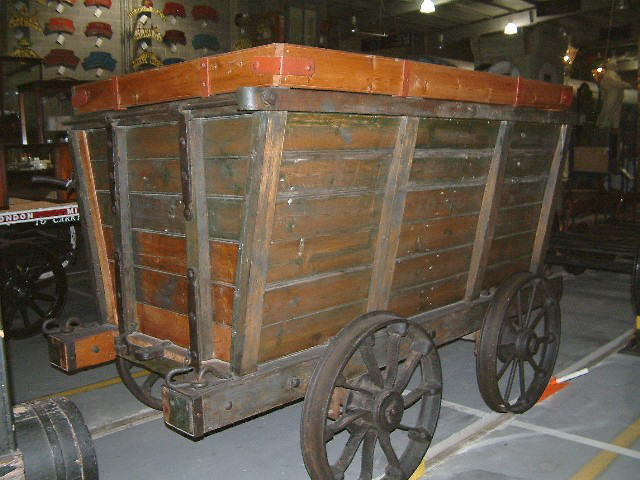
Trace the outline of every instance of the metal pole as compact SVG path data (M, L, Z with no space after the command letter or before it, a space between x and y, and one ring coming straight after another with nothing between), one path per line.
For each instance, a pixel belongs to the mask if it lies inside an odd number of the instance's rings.
M10 390L8 380L6 365L5 347L4 340L4 330L2 322L1 313L0 315L0 351L0 456L9 455L15 453L16 447L16 439L14 429L12 407L10 401Z

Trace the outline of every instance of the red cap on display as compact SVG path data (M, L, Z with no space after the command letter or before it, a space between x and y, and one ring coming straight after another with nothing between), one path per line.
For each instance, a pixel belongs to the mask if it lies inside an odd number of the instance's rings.
M181 17L186 17L185 7L181 4L176 2L168 2L164 4L163 13L168 16Z
M57 17L55 18L51 18L46 25L45 34L58 33L67 33L72 35L75 31L75 27L73 21L70 19Z
M57 66L63 66L74 69L76 68L80 60L75 54L72 50L66 49L53 49L44 57L43 61L44 65L48 67Z
M112 29L110 24L103 22L90 22L86 27L84 34L88 37L93 36L106 38L111 39L113 34Z
M195 20L205 20L214 21L214 22L218 20L218 12L213 7L206 5L195 5L192 10L192 15Z

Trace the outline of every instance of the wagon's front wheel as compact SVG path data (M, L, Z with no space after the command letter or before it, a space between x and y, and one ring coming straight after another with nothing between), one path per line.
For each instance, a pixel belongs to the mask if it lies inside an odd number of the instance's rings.
M476 371L479 388L485 402L493 411L502 412L523 413L529 409L537 402L548 383L554 367L560 340L560 314L559 303L552 286L548 280L528 272L520 272L512 276L498 289L487 310L481 331L477 353Z
M385 480L401 480L409 478L419 466L429 446L436 427L441 401L442 377L439 357L433 341L419 325L387 312L372 312L350 323L333 339L316 367L308 388L302 412L301 443L304 461L311 478L315 480L342 479L347 471L359 480L372 479L374 474L374 457L385 466L383 472Z

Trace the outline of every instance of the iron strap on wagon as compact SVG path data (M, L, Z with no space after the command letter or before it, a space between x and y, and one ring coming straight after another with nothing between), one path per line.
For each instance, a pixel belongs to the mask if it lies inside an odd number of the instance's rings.
M564 154L574 117L569 111L572 89L519 78L504 77L381 57L278 44L220 55L77 87L73 98L77 114L71 137L79 183L79 199L101 317L96 324L50 334L51 362L68 372L114 359L127 388L146 405L163 410L166 424L194 438L305 396L301 435L305 464L313 479L340 478L351 467L365 479L373 476L373 451L378 443L386 454L388 478L408 478L424 456L438 419L442 381L436 346L479 330L478 378L483 399L496 411L523 412L533 405L550 379L559 343L560 325L557 290L543 275L544 258ZM151 372L138 384L129 371L136 364Z

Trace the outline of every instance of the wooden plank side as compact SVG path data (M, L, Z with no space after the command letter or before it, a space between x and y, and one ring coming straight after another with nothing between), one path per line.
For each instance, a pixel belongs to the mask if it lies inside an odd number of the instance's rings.
M352 189L383 189L389 164L388 160L392 155L390 151L385 149L360 151L343 150L301 151L286 152L283 156L283 161L280 172L279 191L295 194L311 194L325 192L329 190Z
M321 344L339 332L342 327L366 312L366 304L363 300L356 303L342 306L299 318L295 318L289 321L266 326L262 331L259 361L264 362L306 349Z
M528 231L535 229L538 221L541 206L540 202L516 207L502 209L498 212L495 230L495 236L500 237L505 236L519 232Z
M101 206L96 193L91 160L91 145L86 131L73 131L69 133L74 156L75 168L78 184L77 188L79 209L83 219L81 223L86 251L86 255L91 266L91 282L96 295L100 316L102 322L116 324L118 320L116 310L115 290L108 262L108 252L102 225L102 215Z
M264 326L287 321L300 316L307 315L334 307L351 303L367 298L371 274L371 270L367 268L350 272L319 276L305 281L277 287L272 286L264 295L264 308L262 322Z
M187 284L186 277L140 267L135 267L136 296L137 302L139 302L186 316L188 312L187 303ZM231 325L231 317L233 306L234 290L232 286L212 283L211 288L214 307L216 314L215 322L220 324Z
M558 136L560 132L560 126L553 124L527 123L523 122L516 122L514 126L512 145L512 149L529 148L536 148L543 149L548 148L553 149L556 147Z
M92 160L91 164L92 166L94 180L95 190L108 191L109 189L108 166L107 160Z
M189 326L187 316L164 309L143 303L138 302L136 305L140 332L162 340L169 340L175 344L185 348L189 348Z
M488 266L483 282L483 290L487 290L491 288L501 286L505 280L515 273L529 270L530 260L531 256L527 256Z
M246 181L249 168L249 158L248 157L229 157L205 158L205 169L206 193L209 195L222 195L245 196Z
M444 250L437 250L431 253L414 256L406 257L397 261L395 267L395 272L393 276L392 291L394 292L411 287L431 283L446 278L465 273L469 270L472 248L470 245Z
M508 154L505 176L508 178L545 175L548 173L553 155L553 149L546 148L536 149L512 149Z
M399 315L408 317L434 309L438 307L453 303L462 299L464 295L466 284L466 273L458 276L437 281L430 284L425 284L393 292L389 301L389 310Z
M458 216L454 216L432 219L425 222L413 223L403 223L401 231L398 250L398 259L408 255L423 253L442 248L452 248L456 246L472 243L476 229L478 217L475 213Z
M408 182L412 166L413 154L415 147L419 120L415 117L401 117L398 127L396 142L387 177L377 236L368 295L367 310L372 311L386 308L394 280L395 257L397 253L405 203Z
M361 194L308 197L279 198L276 203L272 236L273 241L284 241L326 235L333 235L369 229L377 226L382 204L382 194L364 192Z
M203 124L203 156L206 158L221 157L244 157L250 155L252 124L253 120L251 115L243 115L219 118L204 119Z
M395 136L398 119L394 117L388 117L369 115L357 115L310 113L291 114L287 126L284 148L285 151L309 150L374 149L392 149L395 143Z
M363 231L332 235L327 235L274 243L270 245L268 275L268 282L276 282L352 268L372 264L376 234L376 230L365 230Z
M506 207L521 206L527 204L542 202L546 184L546 177L521 180L517 179L507 179L502 189L500 201L500 207Z
M278 54L282 51L278 44L271 44L213 56L208 58L208 73L209 95L236 91L237 88L244 86L258 86L275 85L279 83L272 73L255 73L255 68L260 67L253 62L257 57L270 57Z
M167 158L172 159L177 159L179 155L178 132L177 123L167 123L146 126L148 125L130 128L127 137L127 147L129 155L129 159L144 159L148 158L157 159Z
M111 210L111 204L110 195L108 191L95 191L96 201L96 211L100 212L101 222L103 225L114 226L114 216Z
M480 292L492 242L494 237L494 231L496 223L507 160L511 137L512 124L502 120L486 182L481 209L479 214L475 238L471 258L465 296L465 300L470 301L476 298Z
M503 263L508 260L512 260L518 258L531 254L535 237L535 231L531 231L494 239L489 255L488 264L493 265Z
M183 213L184 208L181 194L159 194L131 193L131 209L132 227L136 229L149 230L171 234L185 234L185 221ZM242 207L242 198L208 197L207 202L209 226L209 234L211 238L236 240L239 236L240 226L240 218ZM108 195L104 201L108 201Z
M433 219L465 214L479 211L482 201L484 189L484 185L473 185L471 186L460 186L449 188L439 188L427 190L409 191L406 197L406 202L403 222L420 222Z
M108 153L106 129L92 129L86 131L88 146L90 154L90 158L92 162L101 161L106 161Z
M558 191L561 186L562 167L571 132L571 125L561 125L547 183L545 190L534 244L530 267L531 271L540 275L544 266L544 260L556 209L556 204L558 197Z
M428 157L422 156L420 151L417 151L414 157L410 180L411 185L431 184L460 183L470 181L472 182L480 180L487 175L490 161L490 153L484 154L463 154L463 156L447 156L446 151L436 157L429 155Z
M234 300L233 319L233 332L231 348L231 367L235 374L244 374L257 370L263 311L264 294L267 280L269 251L274 220L278 178L287 121L287 112L265 112L255 114L252 132L251 162L247 182L246 196L242 213L243 220L241 229L242 247L238 263L236 296Z
M470 150L493 149L498 131L500 122L484 120L454 119L444 119L422 118L419 123L418 134L416 142L416 157L420 156L420 149L455 149L465 153Z

